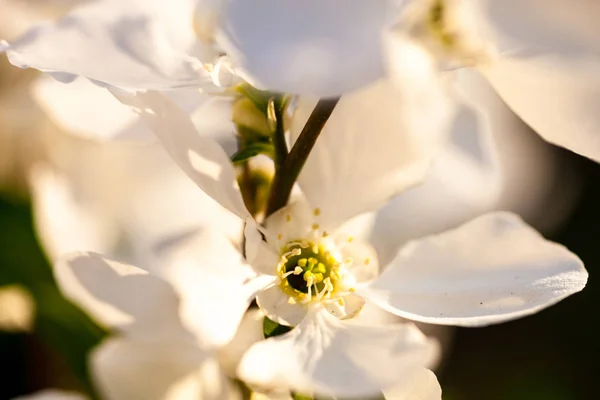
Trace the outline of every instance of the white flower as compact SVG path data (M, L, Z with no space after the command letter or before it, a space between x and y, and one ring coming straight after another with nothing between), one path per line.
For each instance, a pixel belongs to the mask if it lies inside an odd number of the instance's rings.
M459 69L449 73L456 80L459 91L469 76L483 74L512 110L546 140L598 161L600 157L600 143L596 136L600 121L592 106L600 97L600 80L596 72L600 66L600 46L597 38L600 34L600 29L593 16L598 15L600 8L596 1L578 1L576 5L566 0L543 1L539 0L513 1L470 0L419 0L408 3L397 25L387 38L394 74L405 75L405 46L417 44L426 49L437 58L442 68Z
M333 395L362 396L398 385L397 368L407 368L406 378L419 372L429 356L417 337L404 325L377 327L360 325L350 319L360 311L365 301L372 302L397 315L419 321L449 325L477 326L501 322L534 313L583 288L588 275L578 258L563 247L546 241L514 215L499 213L483 216L454 231L407 244L389 263L379 277L378 254L362 236L364 228L350 220L358 214L378 208L391 196L422 175L422 158L416 156L421 147L408 136L377 132L367 136L362 125L345 125L343 115L355 109L341 102L323 131L298 181L307 201L299 201L270 216L261 230L267 241L262 243L247 212L243 207L230 162L222 151L198 135L184 113L157 94L139 94L132 100L149 121L175 160L199 186L246 222L246 257L259 277L268 278L257 295L258 306L273 320L296 327L290 333L255 344L244 357L239 369L240 376L251 383L268 387L286 386L298 390ZM208 290L211 299L227 295L224 284L218 294L206 287L204 276L222 272L224 258L242 258L235 248L212 245L211 250L219 249L219 262L207 263L195 258L205 257L209 250L200 251L203 234L177 242L164 251L187 261L167 265L179 265L177 269L161 269L177 286L184 303L200 304ZM213 304L233 304L234 295L228 297ZM248 293L232 285L227 292ZM246 269L232 270L231 275L244 275ZM401 353L390 353L389 347L400 346ZM189 321L200 317L191 313ZM299 131L292 126L292 137Z

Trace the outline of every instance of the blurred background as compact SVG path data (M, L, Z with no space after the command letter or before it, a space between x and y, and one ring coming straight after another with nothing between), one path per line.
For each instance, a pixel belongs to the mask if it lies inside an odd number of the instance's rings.
M503 166L502 199L494 208L517 210L549 239L562 243L582 258L591 276L586 290L534 316L492 327L472 329L457 329L437 373L444 390L444 399L453 400L507 399L516 400L583 400L600 398L600 385L595 381L600 357L600 314L595 307L600 301L600 285L595 277L600 270L600 166L586 159L544 143L531 131L520 129L518 139L495 138L501 149L499 157ZM55 123L42 110L31 94L30 85L39 75L10 67L5 58L0 56L0 400L8 399L48 387L70 388L93 392L86 367L86 353L106 334L86 314L63 298L53 279L49 260L40 243L52 239L38 237L32 206L31 175L34 164L64 155L52 150L65 141ZM17 2L13 0L1 0L0 5L12 7L0 9L0 38L9 39L19 34L33 21L64 12L62 8L45 9L40 2ZM454 226L469 216L485 211L486 206L467 212L443 195L411 223L418 224L428 218L445 221L436 227L424 226L422 234ZM412 195L419 199L440 188L430 183ZM410 234L421 231L418 225ZM405 207L411 206L408 195Z

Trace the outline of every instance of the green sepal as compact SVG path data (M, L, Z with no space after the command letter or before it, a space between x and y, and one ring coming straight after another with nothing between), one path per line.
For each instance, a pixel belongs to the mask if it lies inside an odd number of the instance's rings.
M260 154L266 155L272 158L274 150L272 143L268 142L254 142L247 145L231 156L231 161L236 164L246 161L251 158Z
M273 96L274 98L274 93L266 91L262 91L258 89L247 83L243 83L236 86L236 90L242 95L250 100L256 107L259 110L266 115L269 101Z
M292 327L281 325L276 322L271 320L267 317L264 317L263 322L263 334L265 339L277 336L282 335L290 331Z

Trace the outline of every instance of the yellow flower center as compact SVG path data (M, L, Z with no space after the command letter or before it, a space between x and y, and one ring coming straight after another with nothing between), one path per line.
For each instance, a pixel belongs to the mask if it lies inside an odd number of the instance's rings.
M290 296L290 302L307 303L313 301L320 301L324 299L331 299L337 292L340 280L340 267L343 265L323 244L302 240L288 242L283 248L278 268L278 273L281 280L280 286L284 292Z

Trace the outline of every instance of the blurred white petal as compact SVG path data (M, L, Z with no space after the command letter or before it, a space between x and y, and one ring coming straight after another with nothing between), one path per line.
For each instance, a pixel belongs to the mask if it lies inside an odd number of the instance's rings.
M100 0L83 5L56 22L41 24L32 28L21 37L10 44L0 42L0 52L4 48L12 64L22 68L34 68L52 74L61 81L70 81L79 76L86 77L101 85L131 90L167 89L205 84L209 79L198 60L194 58L196 39L193 24L194 0L184 0L175 6L159 0Z
M276 91L317 96L335 96L358 88L383 76L382 33L393 14L394 0L336 0L332 1L306 0L300 2L292 0L234 0L224 2L222 28L217 40L232 59L240 74L256 87Z
M236 369L244 354L252 345L264 339L263 327L264 313L259 309L254 308L249 310L244 316L236 334L230 342L218 350L219 360L221 367L231 376L235 376Z
M477 23L476 33L493 43L499 50L499 56L487 65L483 66L482 70L500 95L514 111L546 140L598 161L600 160L600 121L594 105L600 101L600 79L597 72L600 67L600 28L596 16L600 14L600 4L594 0L581 0L574 4L567 0L536 0L516 1L470 0L469 7Z
M23 332L31 331L34 325L35 313L35 302L30 292L20 285L7 285L0 287L0 331Z
M157 248L157 258L152 268L158 274L163 277L173 285L181 298L180 314L185 326L197 335L199 342L206 346L221 346L231 341L235 334L247 308L255 297L256 293L273 281L273 277L257 276L253 269L249 266L237 248L224 236L209 228L196 233L185 235L162 245Z
M29 395L21 396L11 399L14 400L87 400L87 397L81 394L74 392L57 389L45 389Z
M194 182L204 191L224 207L243 219L250 216L243 202L231 161L219 144L202 133L197 131L188 114L166 97L156 92L149 92L132 95L122 95L116 94L120 100L136 109L157 135L164 146L173 159Z
M403 385L397 386L392 389L384 391L384 396L386 400L441 400L442 396L442 390L438 381L434 373L423 368L412 380L406 380Z
M218 368L215 360L197 348L182 342L143 342L117 338L106 340L92 352L90 361L93 377L105 399L110 400L194 400L198 399L215 400L228 399L232 389L232 385Z
M113 220L108 216L106 211L81 196L77 196L77 192L66 177L61 175L47 165L39 164L32 171L30 175L30 187L32 191L33 210L35 227L39 238L50 258L54 260L63 254L84 249L101 253L110 253L115 246L119 238L118 230Z
M66 256L55 263L54 274L60 288L66 297L81 307L100 323L109 328L125 332L130 336L150 339L171 336L179 340L187 336L182 328L178 313L180 306L177 295L169 284L160 278L134 266L107 259L95 253L75 253Z
M585 55L567 54L546 54L542 53L521 57L503 57L488 68L483 70L486 76L500 95L515 112L547 141L600 162L600 118L594 105L600 103L600 77L597 72L600 68L600 50L595 54Z

